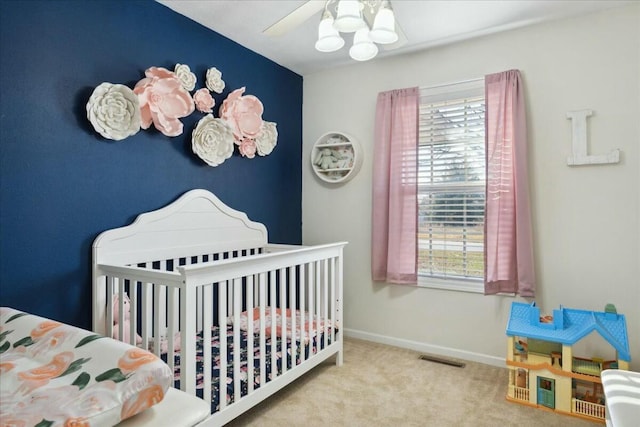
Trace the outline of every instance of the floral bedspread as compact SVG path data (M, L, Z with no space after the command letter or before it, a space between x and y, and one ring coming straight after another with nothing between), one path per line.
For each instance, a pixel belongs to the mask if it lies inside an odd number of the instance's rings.
M161 401L173 380L173 375L169 367L155 355L139 348L88 331L6 307L0 307L0 427L11 426L39 427L62 426L112 426L136 414Z

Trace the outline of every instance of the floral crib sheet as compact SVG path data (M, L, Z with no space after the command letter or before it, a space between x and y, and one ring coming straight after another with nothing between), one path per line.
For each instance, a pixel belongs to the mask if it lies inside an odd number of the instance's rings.
M0 307L0 427L11 426L39 427L62 426L86 427L91 426L112 426L136 414L161 401L173 380L171 370L160 358L142 349L75 327L5 307Z
M234 344L234 327L232 323L228 323L226 328L227 344L227 370L224 382L226 390L226 399L227 405L232 403L236 400L234 394L234 375L240 375L241 383L241 396L248 394L249 344L246 317L246 313L242 313L239 345ZM276 366L272 366L272 341L270 331L265 338L265 354L261 355L260 348L260 334L259 330L253 334L253 382L255 390L260 387L260 360L265 359L265 376L268 383L277 371L277 375L282 374L283 362L286 363L287 369L292 369L292 348L290 319L287 319L287 336L285 344L286 352L284 358L281 351L282 331L278 328L275 346L277 351L275 356ZM302 354L304 350L304 360L325 348L325 338L323 334L327 333L327 345L332 344L332 325L322 323L318 334L315 329L315 321L310 329L307 323L303 329L298 321L296 329L296 335L297 339L295 343L296 365L302 362ZM211 369L212 396L211 413L220 411L220 329L217 325L211 328L211 355L213 362ZM203 362L203 356L205 343L202 331L196 335L196 395L203 399L204 375L205 366ZM174 387L180 389L180 354L178 350L174 356ZM234 351L240 351L240 372L234 372ZM162 353L163 360L167 360L167 353ZM278 322L280 322L280 313L278 308ZM340 332L336 326L336 334Z

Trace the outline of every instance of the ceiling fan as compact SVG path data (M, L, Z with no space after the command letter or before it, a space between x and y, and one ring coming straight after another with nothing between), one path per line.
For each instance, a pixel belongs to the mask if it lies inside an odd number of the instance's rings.
M354 45L350 50L350 54L353 59L360 60L370 59L377 54L378 49L373 42L380 44L386 50L397 49L406 43L407 39L392 11L390 0L309 0L286 16L263 31L266 35L274 37L281 36L299 26L323 10L319 28L319 40L316 44L316 49L325 52L331 52L342 47L344 40L340 37L339 32L355 32L354 39ZM382 37L375 38L376 29L382 28L384 33L377 31ZM349 20L355 25L341 25ZM389 38L390 33L393 37Z

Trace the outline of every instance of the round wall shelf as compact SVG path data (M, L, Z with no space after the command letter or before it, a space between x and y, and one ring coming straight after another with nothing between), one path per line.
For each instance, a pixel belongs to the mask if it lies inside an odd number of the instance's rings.
M360 170L362 163L362 151L359 143L351 136L342 132L328 132L321 136L315 143L311 151L311 163L312 169L317 177L323 181L330 183L344 183L352 179Z

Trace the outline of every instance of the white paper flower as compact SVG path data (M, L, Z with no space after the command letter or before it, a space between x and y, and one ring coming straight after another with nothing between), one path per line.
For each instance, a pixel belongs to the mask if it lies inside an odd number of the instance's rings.
M121 140L127 137L135 134L140 130L141 122L141 117L138 97L129 87L119 84L113 84L105 82L95 88L86 106L88 118L96 131L105 138L115 140Z
M206 75L206 84L207 88L211 91L219 94L223 91L225 87L225 83L222 79L222 74L216 67L212 67L207 70Z
M188 91L192 91L195 87L197 79L196 74L192 73L189 66L185 64L176 64L174 71L175 74L179 80L183 88Z
M196 154L209 165L215 167L222 163L232 155L234 147L234 140L233 131L225 121L219 118L214 118L212 114L208 114L197 123L192 135L192 151Z
M270 154L276 146L278 133L276 128L277 124L273 122L268 122L264 121L262 127L260 134L256 137L255 141L257 152L259 156L265 156Z

